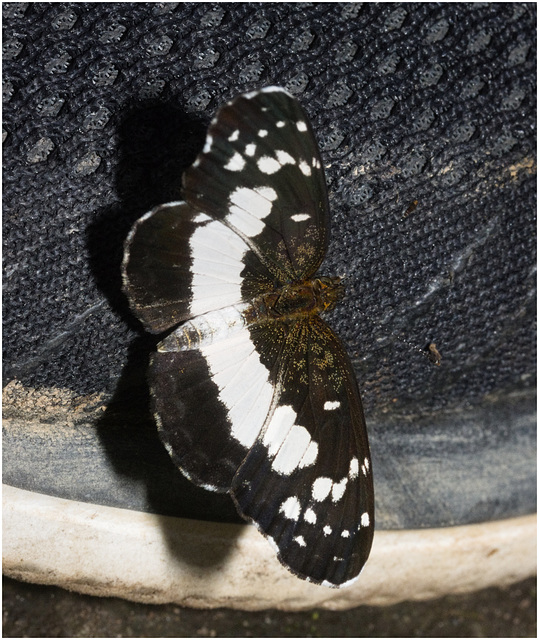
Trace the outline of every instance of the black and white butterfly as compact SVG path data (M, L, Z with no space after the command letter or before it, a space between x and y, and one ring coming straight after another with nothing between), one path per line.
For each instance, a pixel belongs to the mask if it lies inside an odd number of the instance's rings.
M327 586L342 586L356 579L369 555L374 530L374 506L372 473L366 428L357 385L350 361L337 337L318 314L333 307L341 295L340 279L314 276L325 255L329 233L329 215L326 185L318 149L309 121L296 99L279 87L269 87L241 95L220 109L210 125L204 149L184 177L184 201L160 205L137 221L127 238L123 266L124 289L133 311L150 332L168 332L152 355L149 374L153 408L161 439L178 468L194 483L209 490L229 493L242 517L253 522L274 546L280 561L298 577Z

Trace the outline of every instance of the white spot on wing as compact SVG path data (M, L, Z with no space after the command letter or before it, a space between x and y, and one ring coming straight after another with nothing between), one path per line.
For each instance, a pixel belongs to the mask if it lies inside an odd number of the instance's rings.
M332 481L330 478L321 476L315 480L312 486L312 492L313 498L317 501L321 502L328 496L331 490L332 485Z
M266 137L268 135L268 131L263 129L262 129L258 131L258 136L262 138Z
M311 218L310 214L303 213L301 214L295 214L291 216L291 219L296 222L302 222L307 220Z
M243 157L239 153L235 153L229 161L225 167L225 169L232 171L242 171L245 165L245 161Z
M239 136L239 130L235 129L233 132L228 138L229 141L234 141L238 140Z
M280 406L275 411L263 440L268 446L268 451L271 456L277 449L277 453L272 463L272 468L279 473L288 475L298 468L311 465L316 461L318 450L317 444L311 441L309 432L303 427L293 424L297 416L291 406Z
M283 513L284 517L292 520L297 521L299 517L301 511L301 507L299 502L296 497L293 496L288 498L281 504L280 508L280 512Z
M303 121L298 121L296 124L298 131L303 132L307 131L307 126L305 122Z
M330 410L334 410L340 407L341 404L340 401L326 401L324 404L324 410L328 411Z
M338 585L341 588L345 588L353 584L358 580L359 576L359 575L351 579Z
M370 521L369 514L366 512L364 512L361 516L361 526L363 527L367 527L370 525Z
M262 441L264 446L268 447L268 453L271 457L278 452L280 447L290 431L296 418L296 414L290 405L283 405L276 408L268 425Z
M323 532L326 537L332 533L332 528L328 525L327 525L323 528Z
M314 464L316 461L318 453L318 444L311 440L307 448L298 465L300 469L301 468Z
M350 463L349 474L349 478L352 479L356 478L358 475L359 467L359 463L356 457L352 458L352 459Z
M245 154L250 157L254 156L254 155L256 151L256 145L253 143L249 144L248 144L245 149Z
M208 153L210 150L213 143L213 139L211 135L207 135L205 143L203 149L203 153Z
M279 121L276 123L276 127L281 128L285 126L285 122L283 121Z
M350 532L346 529L341 532L341 537L346 538L350 537Z
M279 162L281 166L283 166L287 164L296 164L296 160L289 154L285 151L281 150L276 150L275 153Z
M268 156L263 156L257 161L257 165L260 171L265 174L270 175L277 172L281 167L281 166L277 160Z
M272 207L272 203L277 197L275 190L270 187L259 187L252 189L244 187L240 187L233 191L230 197L230 212L227 217L227 221L240 231L249 237L253 237L261 233L264 227L262 220L271 212Z
M244 97L250 99L257 96L261 93L281 93L290 97L294 97L290 93L281 87L273 85L270 85L259 89L254 90L245 94L244 93Z
M304 161L303 160L299 162L299 167L302 173L306 176L310 176L311 174L311 169L309 165Z
M307 545L303 536L299 535L299 536L293 538L293 540L299 544L299 546L304 547Z
M304 517L305 521L311 524L315 524L317 520L316 514L315 513L311 508L307 508L305 512L304 513Z
M339 483L334 483L332 487L332 501L337 502L341 499L344 494L348 480L345 476Z

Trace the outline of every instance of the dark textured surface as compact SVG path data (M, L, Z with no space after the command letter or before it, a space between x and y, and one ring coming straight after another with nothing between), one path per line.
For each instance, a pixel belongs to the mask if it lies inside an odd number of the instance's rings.
M330 250L323 272L347 276L347 298L329 318L354 359L367 418L392 413L391 425L417 416L417 457L446 408L483 407L486 394L533 393L535 383L536 9L534 4L175 4L86 4L4 3L4 57L4 380L18 379L28 387L57 387L83 394L98 392L119 402L133 397L144 406L143 373L152 344L129 312L119 287L122 244L133 221L154 205L179 197L182 173L202 147L206 126L218 106L243 90L279 83L295 93L308 113L321 146L333 217ZM127 417L111 412L98 426L106 454L114 438L127 432ZM515 414L500 412L502 435L513 430L512 420L523 419L531 435L534 417ZM436 368L419 351L434 341L443 358ZM373 457L385 455L383 428L373 436ZM466 447L466 436L449 447ZM468 433L483 427L471 420ZM523 509L533 509L532 494Z
M209 611L184 609L175 605L155 606L132 603L113 598L98 598L71 593L58 588L24 584L4 578L3 587L3 637L496 637L536 637L536 579L530 579L503 589L491 588L471 594L450 596L427 602L406 602L388 607L359 607L346 611L335 612L314 610L309 612L289 613L272 610L254 613L221 609Z

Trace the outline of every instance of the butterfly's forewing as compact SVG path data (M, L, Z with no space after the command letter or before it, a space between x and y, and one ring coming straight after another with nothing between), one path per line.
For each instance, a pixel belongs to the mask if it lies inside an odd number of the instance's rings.
M161 332L189 319L210 311L237 304L249 299L246 294L256 295L272 288L273 277L240 236L221 222L213 219L183 201L159 206L138 220L127 238L123 264L124 289L133 311L149 331Z
M372 473L365 424L357 385L349 359L336 336L317 315L298 319L286 330L277 372L274 359L275 328L266 325L251 327L251 334L264 362L268 358L272 379L279 390L277 403L273 408L256 443L251 449L235 477L231 492L240 512L254 521L258 528L275 543L280 560L299 576L333 585L340 585L356 578L369 555L374 529L374 511Z
M316 143L309 123L298 102L281 88L270 87L259 91L242 95L220 109L210 126L204 150L184 176L186 201L162 205L144 216L136 223L127 239L123 267L124 289L133 310L149 331L159 332L207 311L249 300L279 284L309 277L315 272L324 257L329 233L328 207L324 176ZM209 224L205 213L212 217L214 224ZM222 222L229 230L220 227Z
M320 265L326 250L329 228L327 196L324 175L315 139L309 123L299 103L281 88L269 87L258 91L244 94L221 108L209 128L207 140L203 151L184 177L184 196L189 203L231 226L243 236L278 281L282 283L310 277Z

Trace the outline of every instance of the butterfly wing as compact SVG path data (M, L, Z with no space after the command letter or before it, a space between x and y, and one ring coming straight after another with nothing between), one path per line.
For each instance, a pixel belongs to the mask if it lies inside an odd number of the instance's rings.
M192 482L210 490L228 492L236 472L258 436L271 407L275 390L271 382L268 366L275 368L281 352L279 347L263 364L247 327L224 339L205 346L184 351L158 351L152 355L149 374L153 406L161 438L175 463Z
M147 330L158 333L196 316L243 302L272 288L273 277L240 236L224 224L194 209L184 201L158 206L136 222L126 241L123 265L123 286L132 310L143 323Z
M234 478L231 493L241 514L252 521L274 543L281 562L301 577L332 586L339 586L357 577L369 554L374 530L374 505L372 473L367 435L359 393L350 361L337 337L317 315L295 321L285 332L283 344L278 348L281 357L275 362L275 327L260 325L249 328L252 337L277 389L271 411L259 436Z
M357 386L349 360L338 340L321 319L311 314L283 321L273 320L246 326L220 339L181 350L167 347L171 342L161 342L150 363L150 384L159 432L172 458L187 477L207 489L230 492L240 512L275 543L280 560L299 576L336 587L357 577L370 551L374 524L372 480L366 431ZM229 309L282 285L310 278L322 262L328 241L328 208L324 176L316 144L309 122L296 100L282 89L271 87L242 95L222 108L210 126L204 150L184 177L185 202L166 204L144 215L127 238L123 267L124 290L134 311L150 331L159 332L218 309Z
M316 141L308 120L297 100L281 88L269 87L241 95L220 109L210 126L204 150L184 177L184 197L191 205L226 223L243 237L277 281L281 283L308 278L317 270L325 254L329 232L329 221L326 184Z
M134 312L149 331L160 332L188 319L211 310L248 301L280 284L310 277L318 268L325 254L329 231L328 207L324 176L316 143L310 124L297 100L280 88L268 88L242 95L220 109L210 126L204 150L184 176L186 202L169 203L158 207L137 221L126 241L123 265L124 290Z

